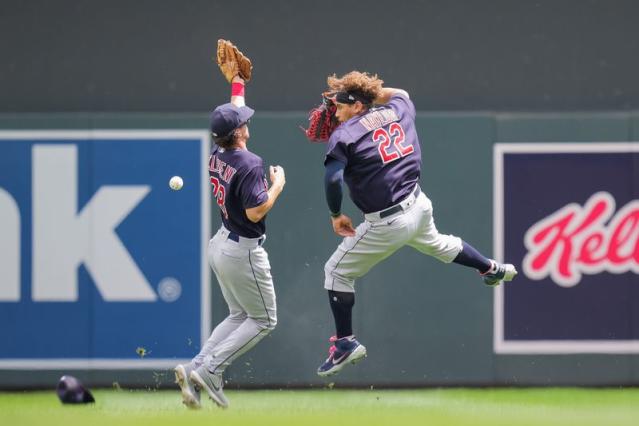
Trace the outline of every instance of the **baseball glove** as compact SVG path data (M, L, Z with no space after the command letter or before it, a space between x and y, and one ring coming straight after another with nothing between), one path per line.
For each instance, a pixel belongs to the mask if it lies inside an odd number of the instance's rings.
M247 82L250 80L252 72L252 61L240 51L237 47L227 40L219 39L217 46L217 53L216 57L217 63L222 73L230 84L234 76L238 75Z
M335 114L337 107L331 99L330 97L330 93L326 92L322 94L322 103L310 111L308 119L309 121L309 127L306 129L302 128L310 142L327 142L332 133L339 124Z

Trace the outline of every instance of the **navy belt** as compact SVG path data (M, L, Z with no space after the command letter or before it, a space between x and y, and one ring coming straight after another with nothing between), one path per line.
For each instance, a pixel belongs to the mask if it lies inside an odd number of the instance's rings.
M401 202L396 205L380 212L379 215L380 219L387 217L399 212L403 211L404 210L402 209ZM416 197L420 194L420 190L419 185L416 185L415 189L412 194Z
M239 243L240 239L240 236L237 234L233 232L229 232L229 233L227 238L234 241ZM264 238L260 238L258 241L258 245L260 245L261 246L264 241Z

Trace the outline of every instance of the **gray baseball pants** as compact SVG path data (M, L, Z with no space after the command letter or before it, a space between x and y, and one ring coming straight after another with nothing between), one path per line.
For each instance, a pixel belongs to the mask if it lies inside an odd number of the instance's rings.
M271 331L275 328L277 322L276 309L276 300L267 252L261 246L258 239L239 238L239 242L229 239L229 231L223 226L210 241L208 249L208 261L215 274L224 298L229 308L229 315L215 328L197 356L192 361L195 367L205 364L211 373L222 373L236 359L249 350Z
M381 218L379 212L365 215L365 220L356 229L356 236L344 238L325 266L325 289L343 292L354 292L355 279L364 275L374 266L391 255L404 245L408 245L425 254L432 256L445 263L450 263L458 255L462 248L462 240L456 236L439 233L434 223L432 201L422 192L416 197L412 194L400 203L402 210L388 217Z

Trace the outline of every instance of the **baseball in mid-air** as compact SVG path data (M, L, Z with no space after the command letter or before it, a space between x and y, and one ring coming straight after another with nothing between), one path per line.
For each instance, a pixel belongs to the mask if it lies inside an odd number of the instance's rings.
M169 187L174 190L180 190L183 186L183 179L179 176L174 176L170 179L169 183Z

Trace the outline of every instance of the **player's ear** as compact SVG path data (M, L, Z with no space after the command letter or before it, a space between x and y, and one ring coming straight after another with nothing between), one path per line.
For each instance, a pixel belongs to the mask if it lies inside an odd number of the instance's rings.
M247 124L245 124L234 130L233 136L234 138L234 142L238 141L240 139L244 136L243 132L247 132L245 133L248 134L248 128Z

